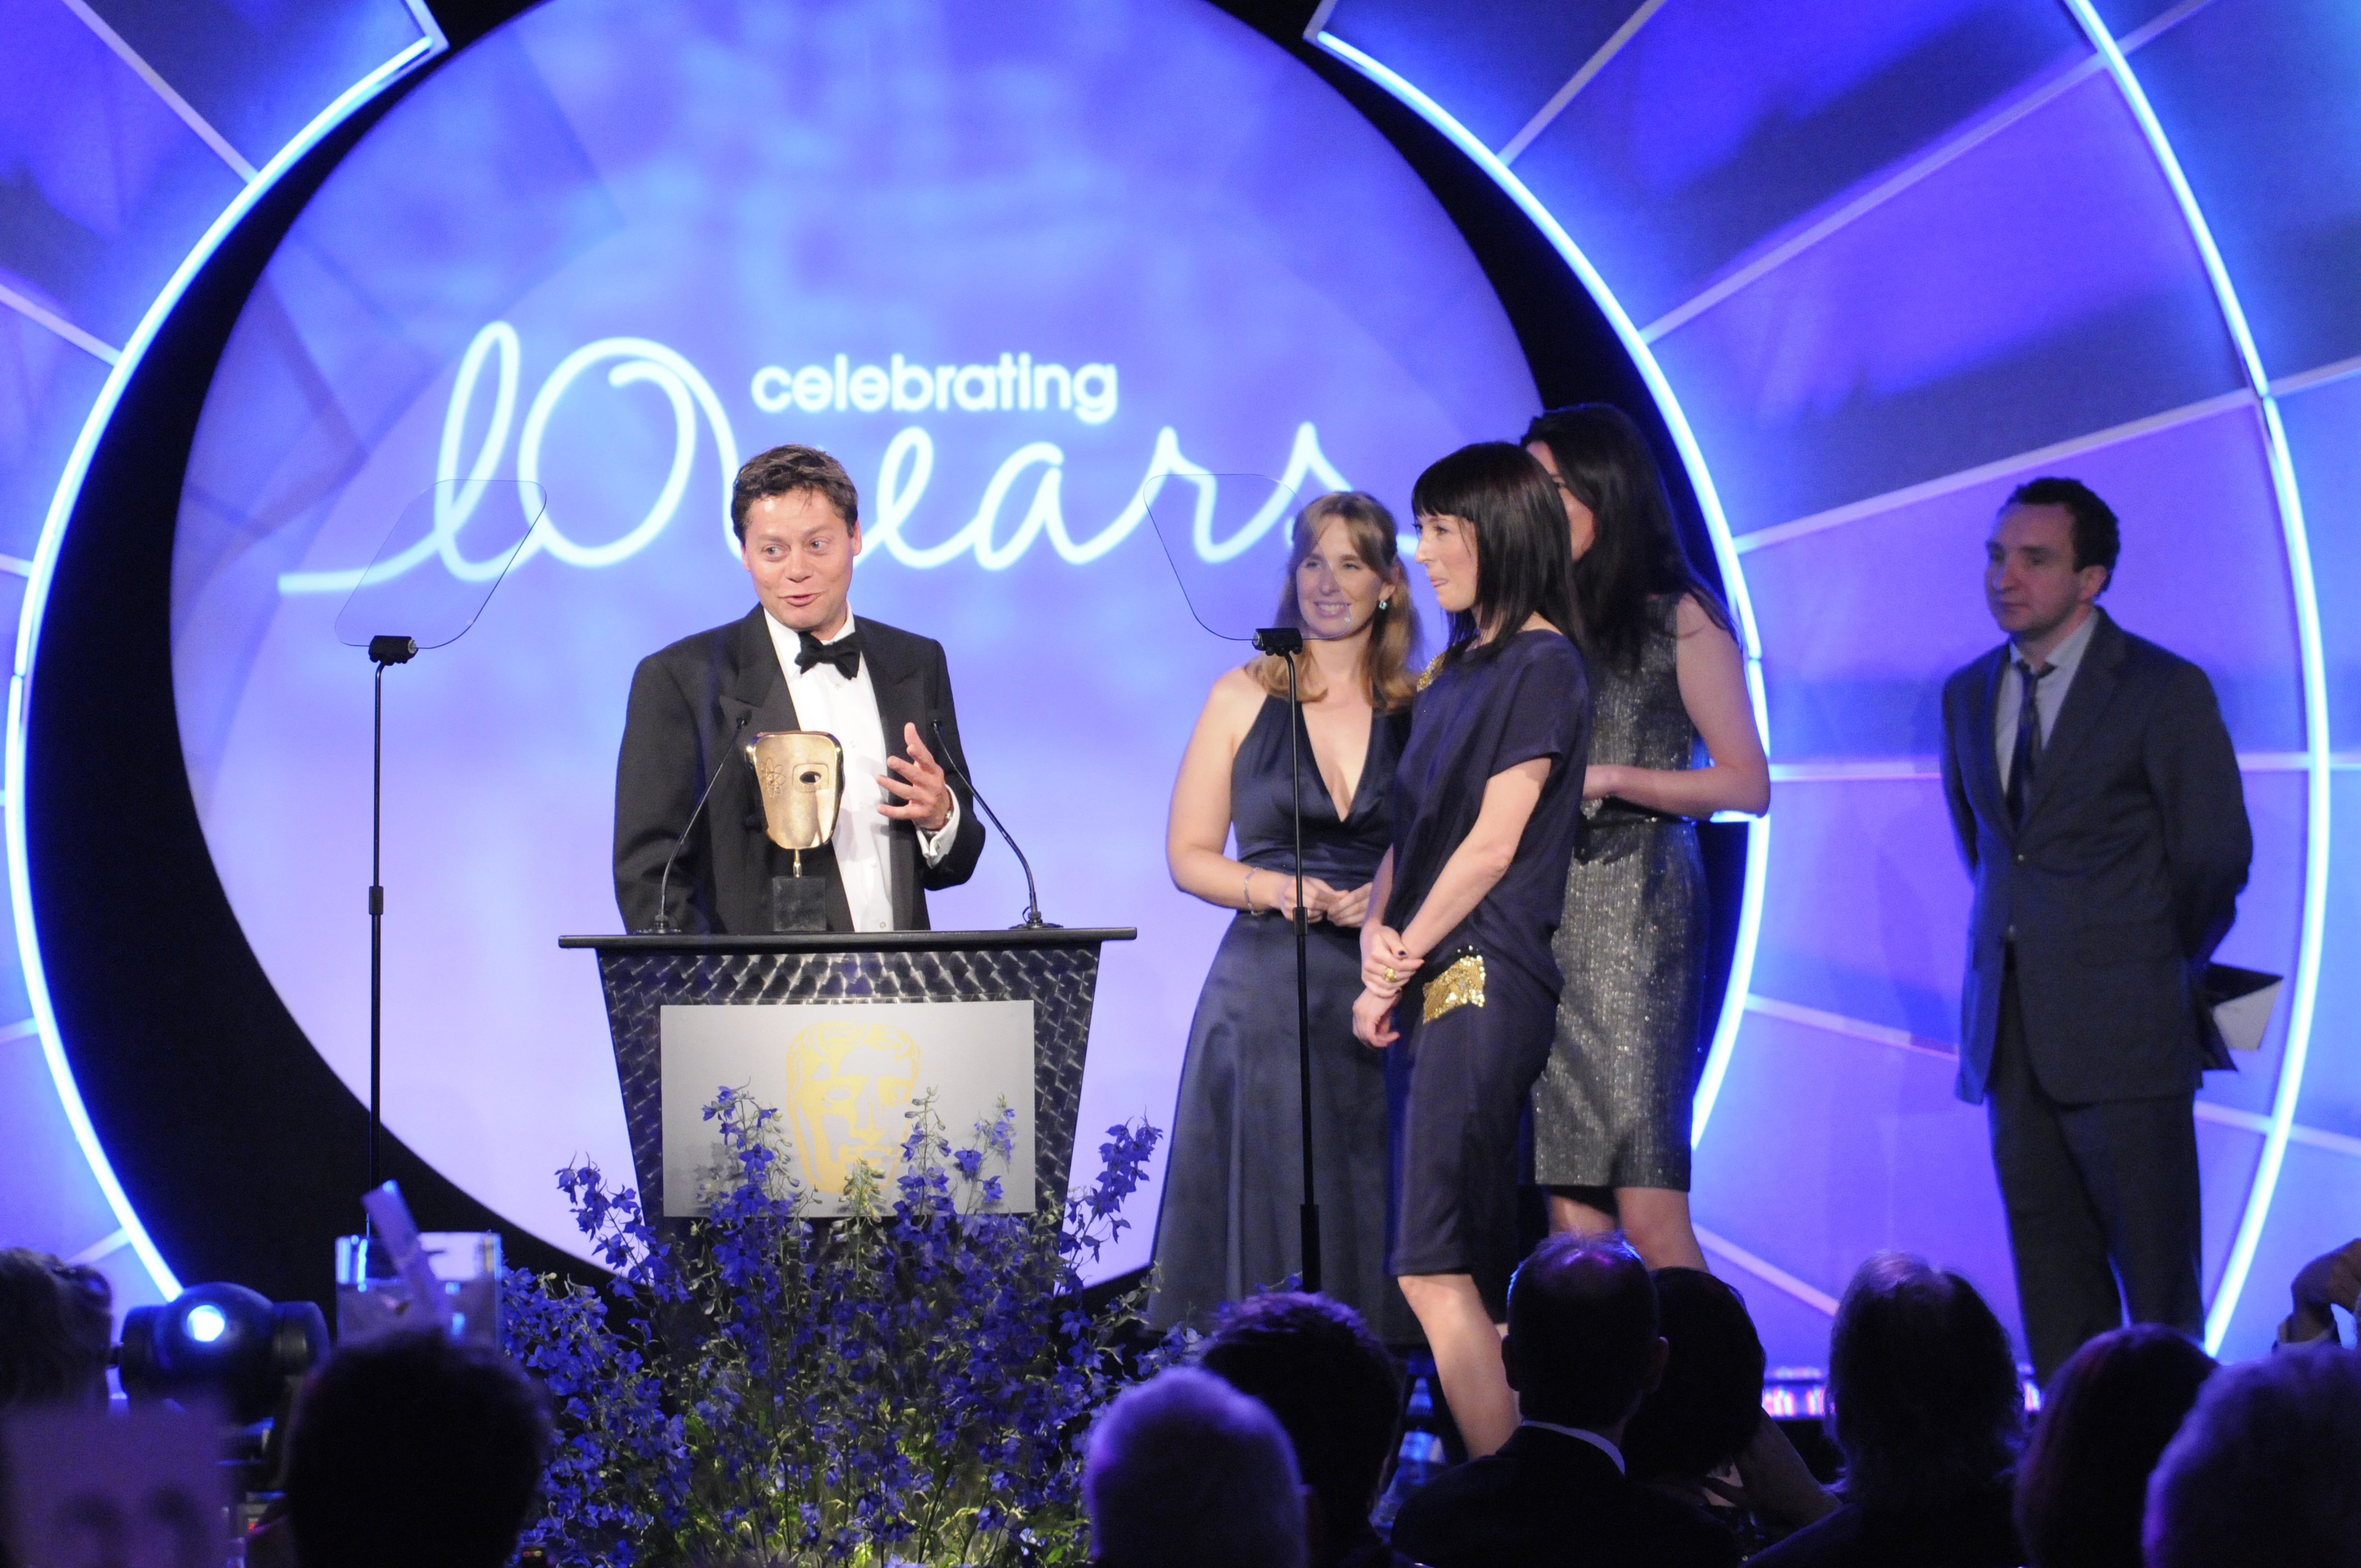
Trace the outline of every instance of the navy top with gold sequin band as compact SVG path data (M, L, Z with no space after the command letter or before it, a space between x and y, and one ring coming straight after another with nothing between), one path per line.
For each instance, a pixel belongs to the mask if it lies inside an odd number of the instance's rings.
M1474 828L1489 779L1527 761L1547 756L1553 764L1508 871L1469 916L1427 956L1441 960L1461 946L1473 945L1490 960L1513 964L1554 996L1561 983L1549 943L1563 912L1565 874L1581 827L1582 785L1589 736L1589 697L1583 659L1569 640L1553 630L1514 633L1495 657L1441 661L1414 706L1411 733L1396 768L1392 806L1394 869L1385 922L1399 932L1418 911L1444 866Z

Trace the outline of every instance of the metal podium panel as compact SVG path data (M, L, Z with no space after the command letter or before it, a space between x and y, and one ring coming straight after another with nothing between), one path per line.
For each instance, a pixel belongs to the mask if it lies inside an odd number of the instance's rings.
M1037 1202L1060 1209L1065 1203L1102 940L1132 938L1130 929L972 933L909 933L792 938L565 938L560 945L598 949L627 1124L644 1213L663 1214L661 1009L667 1004L746 1004L822 1002L1030 1001L1036 1022Z

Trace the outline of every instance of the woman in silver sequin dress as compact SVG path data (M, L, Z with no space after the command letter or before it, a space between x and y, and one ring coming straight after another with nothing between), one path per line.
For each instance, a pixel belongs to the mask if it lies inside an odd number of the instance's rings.
M1572 529L1576 579L1593 662L1594 731L1584 790L1586 833L1568 872L1564 916L1552 946L1564 980L1552 1058L1534 1092L1534 1179L1549 1190L1553 1229L1580 1233L1621 1229L1651 1267L1706 1267L1689 1217L1691 1106L1706 1042L1701 1027L1708 911L1695 822L1722 809L1759 815L1769 807L1769 771L1746 687L1741 656L1723 609L1686 558L1654 459L1634 422L1610 405L1590 404L1545 412L1528 428L1524 444L1554 478Z

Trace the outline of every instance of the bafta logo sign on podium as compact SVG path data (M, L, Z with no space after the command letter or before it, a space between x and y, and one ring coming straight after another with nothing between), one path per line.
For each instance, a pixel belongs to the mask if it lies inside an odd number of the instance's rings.
M785 1112L796 1166L818 1191L841 1193L855 1167L867 1164L888 1187L899 1176L903 1147L909 1132L907 1115L922 1069L922 1054L914 1037L906 1029L875 1024L836 1022L815 1025L797 1033L788 1044L786 1063L788 1091Z
M674 1218L702 1215L716 1187L735 1186L737 1173L721 1168L722 1145L703 1112L724 1087L741 1091L781 1116L784 1167L804 1190L808 1217L843 1216L846 1185L860 1167L868 1167L890 1203L916 1109L928 1101L953 1149L982 1147L976 1124L996 1122L1004 1102L1016 1112L1014 1153L1002 1177L1003 1197L991 1212L1031 1212L1036 1206L1035 1004L1030 1001L665 1004L660 1008L664 1213Z

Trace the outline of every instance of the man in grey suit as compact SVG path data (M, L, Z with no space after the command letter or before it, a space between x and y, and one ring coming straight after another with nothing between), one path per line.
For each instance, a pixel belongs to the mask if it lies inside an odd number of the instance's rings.
M1943 690L1942 779L1960 847L1974 882L1957 1093L1988 1106L1993 1153L2006 1212L2024 1325L2037 1376L2044 1381L2084 1341L2131 1318L2197 1332L2202 1327L2200 1190L2192 1104L2202 1069L2230 1065L2200 994L2202 970L2233 921L2252 852L2237 762L2208 679L2197 666L2120 629L2094 602L2110 580L2120 545L2116 516L2079 480L2043 477L2018 487L2000 510L1987 544L1986 600L2009 641L1951 674Z

